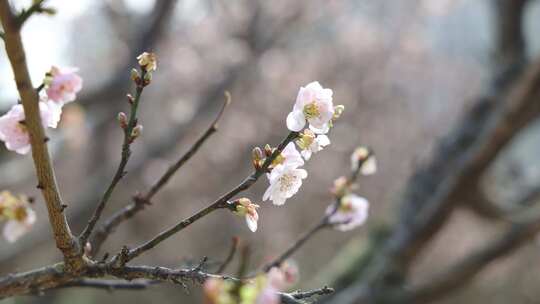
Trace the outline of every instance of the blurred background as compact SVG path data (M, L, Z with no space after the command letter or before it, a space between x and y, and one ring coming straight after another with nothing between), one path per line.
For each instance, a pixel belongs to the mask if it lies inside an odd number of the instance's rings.
M333 180L349 171L349 155L358 144L372 146L379 162L378 174L360 179L358 193L372 202L368 224L351 232L324 231L308 242L294 257L301 269L301 289L331 285L336 271L355 271L337 267L345 252L354 256L362 251L371 231L394 221L407 180L420 165L428 161L438 140L449 131L489 85L494 69L493 51L496 46L494 7L499 0L311 0L307 1L139 0L50 0L48 5L58 9L57 16L33 16L22 33L33 80L38 85L51 65L79 67L85 84L77 102L67 105L60 127L51 133L51 148L60 188L68 205L68 219L76 232L81 230L110 179L120 158L121 132L115 119L117 112L128 110L124 95L132 90L128 72L136 64L135 57L144 50L158 54L158 69L143 96L140 115L145 134L134 145L128 175L117 188L105 214L110 214L129 202L131 195L144 190L206 130L222 103L224 90L231 91L233 102L222 119L219 130L158 195L149 209L122 225L101 251L114 253L123 245L134 246L201 208L236 185L251 172L251 148L269 143L276 145L287 133L285 118L291 110L299 87L315 80L334 91L334 104L345 104L346 111L329 136L333 144L306 164L309 175L300 192L282 208L261 202L259 230L251 234L243 220L227 212L215 212L140 258L138 262L173 267L198 260L205 255L215 262L226 257L233 235L251 244L253 268L282 251L320 217L331 200L330 187ZM493 303L536 303L540 295L539 247L534 238L519 250L493 263L464 287L434 302L439 303L474 303L480 300ZM2 274L34 268L60 259L48 227L45 206L37 189L31 158L8 152L2 147L0 154L0 189L35 196L38 219L33 231L13 245L0 240L0 270ZM492 166L483 184L490 197L500 205L515 201L540 184L540 122L525 130ZM496 234L498 226L465 210L456 212L414 265L411 280L419 280L448 266ZM201 289L195 285L189 292L175 286L159 285L144 291L117 291L113 293L84 289L70 289L48 292L39 297L23 297L5 300L0 303L200 303ZM523 18L527 57L533 58L540 52L540 1L528 1ZM8 60L2 47L0 51L0 108L4 113L18 98ZM245 194L259 202L268 182L263 178ZM11 1L15 7L27 7L31 1Z

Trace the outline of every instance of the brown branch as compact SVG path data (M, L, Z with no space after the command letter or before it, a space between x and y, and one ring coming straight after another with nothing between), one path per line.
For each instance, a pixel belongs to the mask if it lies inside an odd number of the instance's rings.
M217 131L218 123L222 116L227 106L231 103L231 99L230 95L227 91L225 94L226 98L224 103L211 125L191 147L158 179L146 194L136 196L131 203L121 209L106 220L104 224L97 229L94 234L91 241L92 247L92 251L94 254L98 252L102 245L108 237L120 224L136 215L140 211L144 210L145 205L149 205L152 199L167 183L174 174L189 160L193 157L207 140Z
M271 156L267 158L259 170L256 170L237 186L230 191L223 195L211 204L193 215L160 233L152 239L141 245L131 250L124 255L121 253L115 257L124 263L135 258L141 254L151 249L178 232L184 229L193 223L214 211L219 209L226 208L229 200L252 186L258 179L262 175L266 172L274 159L279 155L286 145L296 139L298 136L298 132L290 132L288 136L281 142Z
M22 295L57 287L62 284L70 281L70 277L66 274L64 267L64 263L59 263L57 264L48 266L27 272L12 274L2 278L0 278L0 299L11 297L17 295Z
M79 279L62 285L56 288L71 288L75 287L80 288L85 288L102 289L106 290L110 292L116 290L144 290L148 288L148 287L157 283L156 281L142 280L137 280L132 282L128 281L118 280L91 279Z
M80 244L84 246L87 242L104 209L116 186L119 182L126 174L125 169L131 155L131 151L130 147L133 142L133 131L137 125L137 112L142 92L143 92L145 85L141 83L142 84L137 84L135 95L132 101L130 101L130 117L124 129L124 138L121 153L121 159L118 167L110 184L98 204L92 216L89 220L87 225L84 229L79 238ZM145 69L141 69L141 74L140 79L145 79Z
M56 181L46 142L46 136L42 125L38 101L38 96L30 79L23 46L17 21L7 0L0 0L0 16L5 33L5 47L14 73L17 86L24 109L26 125L30 134L30 140L32 148L32 155L38 180L38 188L42 191L47 207L50 222L54 235L56 246L61 250L70 271L78 271L82 265L81 251L75 238L72 234L64 213L63 202Z

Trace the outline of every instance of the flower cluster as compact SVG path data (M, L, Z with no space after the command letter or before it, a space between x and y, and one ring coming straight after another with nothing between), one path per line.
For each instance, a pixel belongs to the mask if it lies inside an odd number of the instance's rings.
M298 282L298 269L294 263L286 261L281 267L273 267L268 273L260 275L252 280L242 284L239 288L233 282L215 278L207 280L204 285L205 299L205 304L277 304L281 303L279 293L286 290Z
M276 158L272 164L272 170L267 175L270 184L263 196L263 200L271 200L274 205L282 205L298 191L302 184L302 180L306 178L308 174L306 170L299 168L304 165L304 160L309 160L313 153L317 153L330 144L330 140L326 134L332 126L332 122L335 118L336 109L339 108L338 112L341 114L344 106L334 107L332 97L333 93L331 89L325 89L317 82L313 82L304 87L300 88L293 110L288 116L286 121L288 129L294 132L299 132L303 130L296 141L296 145L300 148L301 152L298 152L294 143L289 143L280 155ZM307 122L310 128L304 129Z
M6 221L3 231L3 237L9 242L14 242L27 233L35 222L36 218L35 212L30 207L27 198L22 196L17 197L6 191L0 192L0 221Z
M366 220L368 216L369 203L366 199L350 192L353 187L353 181L343 176L335 180L332 191L338 202L329 206L326 210L326 214L328 223L338 230L345 231L351 230L363 224ZM357 173L364 175L370 175L375 173L377 169L375 156L370 149L363 147L359 147L351 154L351 168L355 177Z
M317 82L312 82L299 90L292 112L287 115L286 123L288 128L296 138L295 142L289 142L273 160L268 168L267 177L270 184L263 196L263 201L271 200L274 205L284 205L287 200L297 193L302 185L303 180L307 178L308 174L306 170L301 168L305 162L309 160L313 154L318 152L331 143L326 134L333 125L333 121L340 117L344 109L343 105L333 106L332 90L324 88ZM252 159L255 170L261 170L267 158L274 154L277 149L267 145L262 149L257 147L253 150ZM250 229L255 232L257 217L246 217ZM257 214L253 210L251 214ZM240 211L240 215L246 214ZM307 129L305 123L309 124ZM244 206L239 206L243 210ZM297 145L300 151L297 150Z
M49 127L56 128L61 116L62 108L65 104L76 100L76 94L82 89L82 80L76 73L78 69L72 68L59 68L53 66L46 76L43 83L45 90L45 94L40 96L39 105L41 120L44 128ZM4 142L7 149L22 154L27 154L30 150L30 138L28 130L25 123L25 113L22 105L18 104L12 107L7 113L0 117L0 140Z

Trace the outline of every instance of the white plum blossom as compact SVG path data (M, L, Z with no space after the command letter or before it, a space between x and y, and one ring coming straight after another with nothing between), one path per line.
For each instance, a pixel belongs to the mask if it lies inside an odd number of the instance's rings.
M76 95L82 88L83 79L76 74L79 68L64 67L66 68L60 68L53 66L46 76L44 83L46 86L46 92L48 99L62 106L66 103L74 101L76 99Z
M17 241L21 237L31 230L32 227L36 220L36 214L31 208L27 207L20 207L25 209L19 212L25 212L24 218L19 219L14 219L8 220L3 229L3 236L8 242L12 243Z
M354 194L349 194L341 198L340 203L336 210L334 210L335 206L330 204L325 213L330 216L328 220L330 224L333 224L336 229L343 231L351 230L364 223L368 216L369 202L364 198Z
M267 176L269 180L270 184L263 196L263 201L271 200L274 205L283 205L287 199L297 193L302 184L302 179L306 178L308 174L306 170L286 165L277 165Z
M292 112L288 115L286 120L288 129L292 131L299 132L305 127L307 121L311 130L318 134L326 134L329 130L334 113L333 99L332 97L333 93L331 89L326 89L321 86L319 82L315 81L300 89Z
M14 151L20 154L26 154L31 150L29 133L24 121L25 119L25 115L23 107L20 103L12 107L7 113L0 117L0 140L4 142L8 150ZM39 106L42 123L44 127L50 127L54 128L57 126L60 116L57 109L42 101L39 101Z
M36 220L36 213L29 207L30 206L25 196L17 197L6 191L0 192L0 219L8 220L7 221L3 229L3 236L7 241L12 243L16 241L30 230Z
M238 198L235 212L240 216L245 217L248 228L253 232L257 231L258 225L258 221L259 217L257 212L257 208L259 208L259 205L253 203L247 198Z
M306 161L310 159L313 153L317 153L330 144L330 140L325 134L317 135L312 131L306 128L300 138L296 143L300 147L301 151L301 155L305 158Z
M351 156L351 167L353 171L360 170L361 175L371 175L377 172L377 162L375 157L372 152L370 152L368 148L364 147L357 147Z
M304 165L304 161L301 155L296 148L292 142L285 147L272 163L272 166L275 167L279 165L294 167L295 168Z

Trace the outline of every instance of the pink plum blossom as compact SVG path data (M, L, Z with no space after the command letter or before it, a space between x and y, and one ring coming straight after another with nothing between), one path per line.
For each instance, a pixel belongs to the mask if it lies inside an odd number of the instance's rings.
M76 68L72 68L68 67L64 68L60 68L53 66L47 76L45 82L47 87L46 92L48 99L62 105L66 103L74 101L76 99L76 95L82 88L83 79L75 73L79 70Z
M307 121L311 130L318 134L326 134L329 130L334 113L333 99L332 98L333 93L331 89L325 89L316 81L311 83L310 83L305 87L300 88L293 110L288 116L286 122L289 130L297 132L301 131L305 126Z
M308 174L306 170L286 165L277 165L267 176L269 180L270 184L263 196L264 201L271 199L274 205L283 205L287 199L297 193L302 184L302 179L306 178Z
M0 117L0 140L4 142L8 150L14 151L20 154L27 154L30 150L30 139L28 130L24 123L25 117L23 106L20 103L12 107L7 113ZM39 102L40 113L43 126L55 128L57 126L60 116L58 112L59 109L44 102Z
M326 211L327 215L330 215L329 219L329 223L334 225L335 228L342 231L346 231L351 230L364 223L368 216L369 202L364 198L354 194L349 194L341 198L340 203L335 212L334 211L335 205L330 205Z

